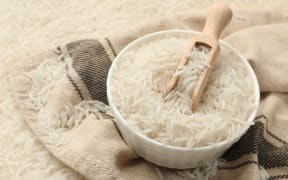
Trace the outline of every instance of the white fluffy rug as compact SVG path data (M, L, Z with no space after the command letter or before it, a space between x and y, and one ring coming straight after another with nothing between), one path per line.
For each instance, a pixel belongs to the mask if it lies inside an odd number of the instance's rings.
M208 0L107 0L55 0L51 1L37 0L27 0L23 1L15 0L0 0L0 75L0 179L6 180L13 179L27 179L31 180L36 179L82 179L83 177L65 166L52 156L46 150L37 140L33 135L27 126L15 112L13 99L9 95L7 83L7 78L10 74L15 72L15 67L18 62L24 61L34 55L67 42L84 38L92 38L98 35L107 35L123 31L142 21L158 18L176 11L184 12L193 11L194 8L206 7L212 2ZM285 11L285 0L256 0L252 1L248 0L233 1L232 6L255 8L268 8L277 7Z

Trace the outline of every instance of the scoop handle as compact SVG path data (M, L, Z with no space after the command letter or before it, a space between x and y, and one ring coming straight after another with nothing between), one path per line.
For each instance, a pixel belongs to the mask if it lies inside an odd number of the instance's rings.
M202 33L206 35L211 36L216 39L217 39L220 37L221 33L226 26L227 26L230 21L232 17L232 11L228 5L220 4L216 4L209 8L207 17L205 23L204 29L203 29Z

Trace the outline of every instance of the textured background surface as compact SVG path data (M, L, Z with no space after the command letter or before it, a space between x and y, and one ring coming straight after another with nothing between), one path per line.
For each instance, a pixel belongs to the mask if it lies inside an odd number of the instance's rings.
M14 67L17 62L24 61L30 57L58 45L83 38L92 38L98 35L110 35L132 27L143 21L147 21L150 19L156 19L170 14L173 12L187 12L192 11L197 8L203 8L216 1L202 0L136 0L55 0L51 1L37 0L27 0L23 1L15 0L0 0L0 110L0 179L81 179L81 176L63 165L50 155L45 149L35 138L18 114L14 113L14 104L7 89L7 78L11 72L14 72ZM281 11L287 11L287 0L277 0L273 1L269 0L239 0L231 1L227 0L233 7L244 8L261 8L274 9L275 6Z

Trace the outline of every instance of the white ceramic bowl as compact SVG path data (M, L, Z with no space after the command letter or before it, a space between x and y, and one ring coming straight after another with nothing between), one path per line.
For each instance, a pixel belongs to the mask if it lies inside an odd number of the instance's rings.
M145 136L131 127L121 115L114 103L112 92L112 82L113 70L115 66L121 59L121 57L125 51L138 47L152 40L161 38L172 37L181 37L188 38L200 32L184 30L168 30L153 33L141 37L127 45L118 55L113 62L108 74L107 87L108 102L114 114L116 123L127 144L139 155L145 159L160 166L168 167L169 168L184 169L197 167L213 161L220 157L226 150L239 140L242 135L248 130L249 126L245 126L239 135L234 137L233 139L227 140L213 145L202 147L189 148L166 145L151 139ZM220 46L231 49L247 67L255 85L255 97L256 107L247 121L252 122L256 115L259 104L260 95L259 90L259 85L255 73L246 59L235 49L223 41L220 40Z

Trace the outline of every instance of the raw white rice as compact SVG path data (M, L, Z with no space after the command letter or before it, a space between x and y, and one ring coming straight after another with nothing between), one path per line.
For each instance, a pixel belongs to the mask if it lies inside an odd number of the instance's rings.
M209 81L209 85L204 94L203 103L199 104L197 111L193 114L190 109L191 100L188 94L193 88L199 74L199 70L207 64L200 61L189 61L190 65L177 72L180 76L178 87L163 100L162 93L167 83L175 71L177 64L177 60L182 57L189 40L173 37L168 37L165 39L157 39L145 45L126 52L115 66L112 79L112 95L117 108L125 120L138 131L142 133L146 136L164 144L182 147L200 147L205 146L226 140L236 136L247 122L249 116L255 108L255 99L254 84L244 63L229 49L222 47L220 55L213 70ZM190 76L193 70L195 70L194 75ZM200 60L203 55L200 54Z

